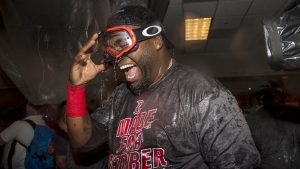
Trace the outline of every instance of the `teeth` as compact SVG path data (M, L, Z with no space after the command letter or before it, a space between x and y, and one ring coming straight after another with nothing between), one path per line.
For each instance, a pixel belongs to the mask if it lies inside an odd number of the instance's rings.
M130 67L134 66L134 64L127 64L122 66L121 65L120 69L123 70Z
M131 79L135 77L135 75L131 75L133 76L128 76L128 79Z

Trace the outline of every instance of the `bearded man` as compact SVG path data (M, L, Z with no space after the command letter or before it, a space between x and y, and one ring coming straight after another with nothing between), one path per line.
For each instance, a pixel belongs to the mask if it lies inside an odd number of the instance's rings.
M95 34L79 52L75 57L70 73L70 78L67 88L67 121L69 133L74 146L88 149L98 144L109 144L108 168L198 168L202 169L213 168L219 169L224 168L253 168L260 161L260 157L252 139L249 129L236 101L229 91L216 81L178 63L169 53L165 43L166 39L162 25L151 11L145 8L137 6L130 6L122 9L111 16L108 20L107 28L99 34ZM103 107L98 109L90 118L86 112L84 94L85 90L84 85L96 76L96 74L105 70L105 64L95 65L91 59L91 55L87 52L94 44L98 41L104 52L114 59L120 70L124 72L126 82L116 88L107 104Z

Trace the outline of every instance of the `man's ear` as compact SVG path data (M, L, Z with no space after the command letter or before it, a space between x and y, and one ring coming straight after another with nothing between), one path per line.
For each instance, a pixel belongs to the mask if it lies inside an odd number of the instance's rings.
M161 36L159 36L161 35L157 36L154 38L153 39L153 43L156 50L160 50L161 49L163 45L163 41Z

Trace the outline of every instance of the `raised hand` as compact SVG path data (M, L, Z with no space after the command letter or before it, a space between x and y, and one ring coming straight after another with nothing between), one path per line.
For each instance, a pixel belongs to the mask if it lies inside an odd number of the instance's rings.
M95 65L91 59L91 54L86 52L95 44L98 37L98 33L95 33L89 40L80 50L76 56L74 57L73 64L72 64L69 77L70 83L77 86L86 84L86 83L92 79L100 72L104 71L105 69L105 64Z

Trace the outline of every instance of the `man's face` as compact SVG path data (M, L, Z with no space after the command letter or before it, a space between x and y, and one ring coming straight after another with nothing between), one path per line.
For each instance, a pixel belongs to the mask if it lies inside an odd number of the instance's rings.
M124 72L125 77L128 84L130 88L133 92L137 94L145 89L150 86L153 82L155 75L157 51L155 50L154 46L151 42L151 39L140 42L139 41L138 47L137 49L133 51L126 54L119 60L118 65L121 71Z

